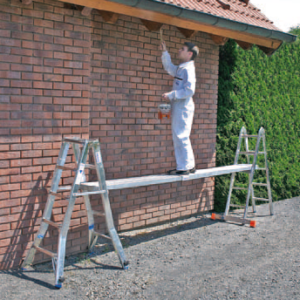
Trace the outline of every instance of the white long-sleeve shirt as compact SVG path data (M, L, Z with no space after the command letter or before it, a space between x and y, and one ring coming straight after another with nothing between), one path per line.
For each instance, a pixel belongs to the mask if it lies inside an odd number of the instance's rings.
M174 77L173 88L171 92L167 93L168 97L171 101L175 101L190 98L194 95L195 91L196 78L194 61L190 61L183 63L178 66L176 66L172 63L171 58L168 52L164 51L162 54L162 61L164 68L170 75Z

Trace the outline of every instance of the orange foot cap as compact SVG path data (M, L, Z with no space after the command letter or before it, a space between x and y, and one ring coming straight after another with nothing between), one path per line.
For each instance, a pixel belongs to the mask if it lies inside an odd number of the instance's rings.
M212 213L211 218L213 220L217 219L216 218L216 217L215 213Z
M255 228L256 226L256 221L252 220L251 222L250 220L250 227L251 227Z

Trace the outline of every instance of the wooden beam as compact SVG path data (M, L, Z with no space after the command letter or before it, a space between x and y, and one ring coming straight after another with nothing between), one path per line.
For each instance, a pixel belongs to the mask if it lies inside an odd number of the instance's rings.
M92 10L93 10L93 8L81 6L80 5L76 5L77 10L78 10L82 13L80 14L84 16L88 16L90 15Z
M177 27L178 30L187 38L191 38L198 32L194 30L185 29L187 28Z
M146 28L150 31L159 31L160 29L163 25L162 23L159 23L147 20L141 19L141 21Z
M254 44L251 44L246 42L235 40L236 42L242 49L247 50L251 49L253 45Z
M221 46L225 45L225 44L228 40L228 38L224 37L211 34L210 35L211 39L218 45Z
M98 12L102 17L104 21L111 24L115 24L117 22L119 15L113 12L104 10L98 10Z
M85 16L89 16L91 13L93 9L94 8L84 7L81 12L81 15Z
M270 56L277 50L275 49L273 49L261 46L259 46L257 47L267 55Z
M21 0L22 4L26 5L30 5L32 2L32 0L22 0L22 2Z
M60 0L58 1L72 3L74 4L86 6L105 11L129 16L147 20L159 23L167 24L191 30L204 32L229 38L274 49L277 49L280 45L282 41L262 37L243 32L236 31L224 28L206 24L177 17L176 17L161 13L129 6L104 0Z

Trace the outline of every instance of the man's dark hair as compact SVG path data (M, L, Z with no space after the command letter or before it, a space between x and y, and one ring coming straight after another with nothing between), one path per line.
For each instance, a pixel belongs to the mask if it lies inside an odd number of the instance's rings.
M185 42L184 45L187 46L189 52L192 52L193 54L191 58L191 60L194 60L199 53L199 48L197 46L190 42Z

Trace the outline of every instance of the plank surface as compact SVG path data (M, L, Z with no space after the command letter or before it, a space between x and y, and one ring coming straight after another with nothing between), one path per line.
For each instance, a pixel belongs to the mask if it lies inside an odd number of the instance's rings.
M166 174L158 175L152 175L148 176L136 177L121 179L106 180L107 189L109 190L130 188L153 185L158 184L170 183L180 181L185 181L197 179L201 178L212 177L238 172L250 171L252 166L251 164L241 164L237 165L234 165L197 170L196 173L188 175L164 175ZM95 190L100 188L98 182L86 182L81 184L81 188L91 190Z

